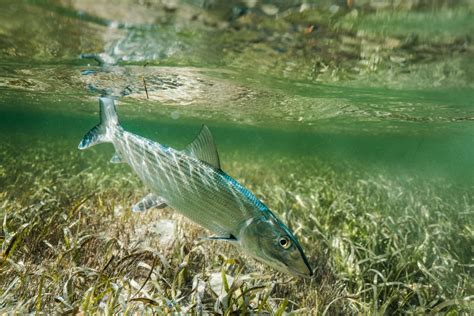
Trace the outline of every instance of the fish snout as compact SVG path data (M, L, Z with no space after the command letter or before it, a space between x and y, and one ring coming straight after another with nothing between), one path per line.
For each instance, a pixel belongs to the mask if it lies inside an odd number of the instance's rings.
M292 265L287 267L290 273L298 276L307 278L311 278L315 275L313 270L308 263L303 260L302 260Z

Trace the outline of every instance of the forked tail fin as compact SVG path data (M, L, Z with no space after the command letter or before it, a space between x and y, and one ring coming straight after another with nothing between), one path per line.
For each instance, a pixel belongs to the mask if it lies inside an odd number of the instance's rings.
M110 98L106 97L99 98L100 110L100 123L95 126L87 133L85 135L79 145L78 148L82 150L103 142L112 142L112 135L114 130L119 127L118 117L116 112L114 100Z

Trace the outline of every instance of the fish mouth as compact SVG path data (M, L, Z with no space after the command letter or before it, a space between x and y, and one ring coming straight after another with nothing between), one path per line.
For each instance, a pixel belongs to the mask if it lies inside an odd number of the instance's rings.
M313 271L308 264L307 265L305 261L305 268L303 269L296 269L289 266L288 264L284 263L284 271L292 275L305 278L311 278L314 276L314 272ZM301 271L305 271L306 272L301 272Z
M309 273L303 273L296 271L291 271L291 273L295 274L297 276L305 278L310 279L314 277L314 275L313 271L309 271Z
M295 276L306 278L312 278L314 277L314 273L308 266L307 268L307 272L302 272L298 270L294 269L291 269L288 265L287 268L287 272Z
M303 260L301 260L290 262L286 262L282 260L276 261L269 258L271 260L262 260L264 258L258 258L258 260L261 260L274 268L280 271L291 275L296 277L311 278L314 276L314 272L308 262L305 256L302 256Z

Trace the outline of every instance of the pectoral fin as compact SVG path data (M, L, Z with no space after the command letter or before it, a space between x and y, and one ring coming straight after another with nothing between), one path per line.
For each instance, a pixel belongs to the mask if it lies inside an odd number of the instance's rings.
M167 205L163 198L160 197L152 193L150 193L132 207L132 211L135 212L143 212L151 208L163 208L167 206Z
M121 156L117 153L115 153L112 157L110 161L112 163L116 164L120 163L124 163L125 162Z

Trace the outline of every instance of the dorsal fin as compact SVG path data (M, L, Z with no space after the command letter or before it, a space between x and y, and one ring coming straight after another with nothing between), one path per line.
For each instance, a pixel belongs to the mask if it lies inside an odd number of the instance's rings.
M206 125L202 125L202 127L199 133L193 141L185 147L183 151L186 155L194 157L216 168L220 169L220 162L217 150L211 133L209 129Z

